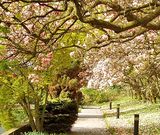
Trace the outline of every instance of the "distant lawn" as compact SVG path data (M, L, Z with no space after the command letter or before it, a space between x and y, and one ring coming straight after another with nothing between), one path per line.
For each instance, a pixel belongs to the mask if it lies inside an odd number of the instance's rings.
M134 114L139 114L140 116L140 135L160 135L160 102L156 103L157 104L145 103L141 101L134 100L129 97L120 96L117 100L113 101L113 109L111 110L109 110L109 103L108 103L102 107L104 112L105 119L107 127L111 133L113 135L133 135L133 128L134 118ZM120 104L120 119L116 119L116 110L117 104Z

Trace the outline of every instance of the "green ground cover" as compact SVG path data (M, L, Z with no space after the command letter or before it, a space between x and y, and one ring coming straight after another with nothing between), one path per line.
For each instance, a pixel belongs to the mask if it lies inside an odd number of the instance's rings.
M68 135L64 133L57 134L55 133L56 134L51 134L39 132L27 132L29 133L24 133L24 135Z
M108 102L108 101L117 99L117 98L120 93L120 89L122 88L116 87L111 87L103 90L99 90L90 88L85 88L85 87L81 89L81 91L83 94L84 95L83 98L82 104L85 105L93 105L97 106L105 104L104 105Z
M119 96L119 98L112 103L113 107L111 111L109 108L109 103L108 103L102 107L104 112L104 115L107 127L111 133L111 134L116 135L132 135L133 133L134 118L134 114L139 114L140 120L139 124L140 126L140 135L160 135L160 102L156 103L157 104L152 104L148 102L144 102L133 99L127 96ZM120 104L120 117L118 120L116 117L117 104Z

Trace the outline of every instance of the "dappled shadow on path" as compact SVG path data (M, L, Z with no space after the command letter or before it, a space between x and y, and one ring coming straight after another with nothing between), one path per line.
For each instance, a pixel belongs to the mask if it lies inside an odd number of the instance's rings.
M78 115L79 118L103 118L103 115L95 114L91 114L89 115L85 114L87 115L83 114Z
M106 129L102 128L91 128L78 127L76 128L75 128L72 130L73 131L68 134L70 135L110 135Z
M74 125L73 126L70 133L68 134L71 135L110 135L106 128L106 125L103 118L103 114L100 109L101 108L91 107L90 108L86 108L81 110L81 113L78 114L78 119Z

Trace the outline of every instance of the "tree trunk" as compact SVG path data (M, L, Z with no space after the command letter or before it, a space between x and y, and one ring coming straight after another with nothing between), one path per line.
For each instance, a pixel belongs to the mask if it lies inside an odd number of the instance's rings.
M45 88L46 92L45 101L43 107L43 109L41 113L41 118L40 121L41 119L40 123L42 131L43 130L44 118L46 107L48 100L49 90L47 85Z
M37 130L36 127L32 113L30 108L28 107L26 102L24 101L23 101L20 103L23 108L25 111L28 117L29 121L29 123L33 131L36 131Z

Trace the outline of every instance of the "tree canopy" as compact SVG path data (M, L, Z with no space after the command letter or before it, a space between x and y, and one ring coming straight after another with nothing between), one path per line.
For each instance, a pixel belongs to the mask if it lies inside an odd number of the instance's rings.
M58 41L62 40L65 34L73 32L80 33L89 33L91 29L99 29L105 35L105 39L101 40L97 39L95 45L91 47L84 48L83 46L75 44L69 45L67 46L71 47L75 47L82 48L88 50L92 48L102 47L107 45L113 42L125 42L131 40L140 35L149 31L159 30L160 28L159 18L160 12L160 2L157 0L140 0L142 1L134 0L126 0L122 1L116 0L55 0L16 0L18 1L10 0L1 0L0 5L0 10L1 18L0 22L1 40L1 44L4 44L12 48L12 53L9 54L13 56L13 52L14 52L15 57L21 53L31 56L27 59L29 60L31 59L41 52L45 52L52 51L58 48L64 47L63 45L58 43Z
M110 80L111 84L122 82L129 85L133 90L133 92L141 98L143 97L152 101L156 101L156 97L160 97L159 79L160 81L159 72L159 58L160 50L159 52L160 8L160 0L0 0L0 75L1 79L0 84L2 95L7 94L4 96L0 96L0 100L7 104L11 102L15 104L19 103L24 109L29 118L34 130L41 130L41 126L43 125L42 116L39 115L39 106L43 103L47 104L47 99L49 96L49 86L53 84L53 80L59 79L55 78L68 69L72 70L79 61L84 63L84 65L88 67L88 72L82 72L78 75L83 77L96 72L97 68L91 73L91 71L98 62L103 61L99 67L107 72L108 73L103 75L106 80ZM69 81L75 86L75 80L70 80L65 76L61 76L60 80L62 84L63 88L68 88ZM14 102L4 99L7 97L16 97ZM35 114L31 110L31 105L34 101ZM12 106L9 106L9 110L4 104L0 106L11 111ZM100 78L102 74L95 76Z

